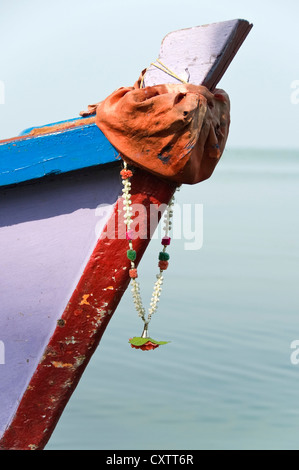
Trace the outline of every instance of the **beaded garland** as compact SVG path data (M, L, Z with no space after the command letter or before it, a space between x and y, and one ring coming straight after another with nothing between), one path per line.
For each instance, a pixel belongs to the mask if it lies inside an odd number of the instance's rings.
M153 314L157 311L159 299L162 291L162 287L164 279L163 273L168 267L170 257L166 250L172 240L169 235L172 225L171 219L173 215L174 195L171 199L164 214L164 235L161 242L163 248L158 257L158 262L159 272L156 276L157 279L154 286L147 318L145 309L142 302L139 283L137 280L138 276L137 269L135 265L136 256L136 252L133 248L133 242L134 234L131 228L132 220L131 184L130 180L133 175L132 171L128 169L126 162L123 162L123 168L120 173L122 178L123 188L123 198L124 220L126 227L126 238L128 242L127 258L131 261L131 268L128 273L131 279L133 301L137 312L144 324L144 328L141 337L130 338L129 342L132 348L144 350L150 350L155 349L161 345L169 343L165 341L156 341L149 337L148 330L148 326Z

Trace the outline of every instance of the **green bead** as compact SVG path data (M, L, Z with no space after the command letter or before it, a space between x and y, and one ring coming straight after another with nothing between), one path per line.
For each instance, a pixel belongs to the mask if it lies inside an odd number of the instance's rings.
M127 256L129 260L134 261L136 258L136 251L134 250L127 250Z
M159 255L159 260L164 261L168 261L170 257L168 253L166 252L160 252Z

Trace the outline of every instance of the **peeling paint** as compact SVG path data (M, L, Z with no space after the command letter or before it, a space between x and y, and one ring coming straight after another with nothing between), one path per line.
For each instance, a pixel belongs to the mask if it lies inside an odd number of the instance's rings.
M75 367L78 367L85 361L86 357L87 356L81 355L83 356L79 356L75 358Z
M51 364L56 368L72 368L73 366L73 364L60 362L53 361Z
M97 308L96 310L98 314L105 314L106 312L107 311L102 308Z
M77 342L74 337L73 335L71 338L65 338L65 344L76 344Z
M30 449L31 450L37 450L38 449L37 445L33 444L29 444L28 446Z
M85 296L84 294L81 302L80 305L90 305L89 301L88 303L87 300L90 296L92 294L85 294Z
M68 379L64 384L62 387L62 388L67 389L65 388L70 388L72 386L73 382L71 379Z
M93 325L97 328L102 324L102 318L100 317L99 319L93 322ZM97 333L97 329L96 328L94 331L93 329L93 334L96 334Z
M58 397L52 396L51 395L50 400L52 403L56 403L59 399Z

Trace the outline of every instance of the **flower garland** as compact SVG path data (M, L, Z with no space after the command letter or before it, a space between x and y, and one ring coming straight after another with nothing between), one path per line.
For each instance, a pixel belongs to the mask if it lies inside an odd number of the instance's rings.
M128 241L129 248L126 255L131 262L131 268L128 273L131 279L133 300L138 315L144 323L144 328L141 337L130 338L129 342L133 348L145 350L150 350L155 349L161 345L169 343L165 341L156 341L149 337L148 330L148 326L151 320L152 316L157 310L164 280L163 273L168 267L170 257L166 249L170 245L171 239L169 235L172 225L171 220L173 216L174 195L171 199L167 207L164 217L164 235L161 242L163 246L163 250L159 254L159 263L158 261L159 272L156 276L157 279L154 286L147 318L145 309L142 302L139 282L137 281L138 275L135 264L136 256L136 252L133 248L133 230L131 229L132 219L131 183L130 179L133 175L132 171L128 169L126 161L124 163L123 168L120 173L122 178L123 188L123 198L124 220L126 227L126 238Z

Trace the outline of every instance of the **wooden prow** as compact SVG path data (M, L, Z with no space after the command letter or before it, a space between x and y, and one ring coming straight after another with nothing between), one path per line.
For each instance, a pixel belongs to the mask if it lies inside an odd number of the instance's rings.
M228 21L184 29L172 32L167 35L162 42L158 59L179 77L192 84L206 86L210 91L214 90L248 34L253 26L246 20L237 19ZM177 79L158 68L152 64L147 70L144 82L144 86L151 86L163 83L179 83Z

